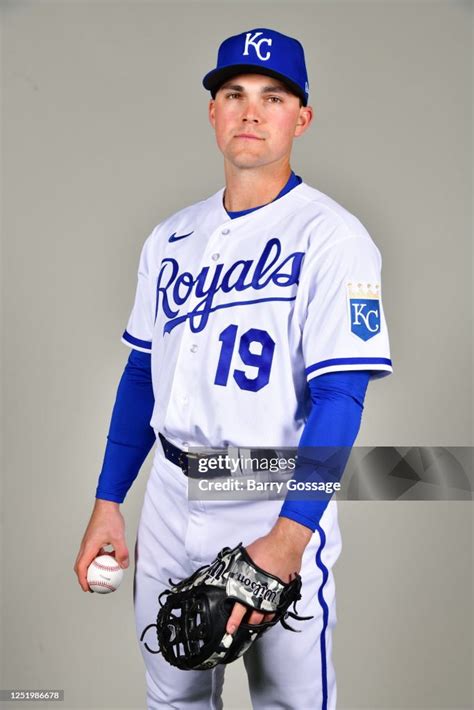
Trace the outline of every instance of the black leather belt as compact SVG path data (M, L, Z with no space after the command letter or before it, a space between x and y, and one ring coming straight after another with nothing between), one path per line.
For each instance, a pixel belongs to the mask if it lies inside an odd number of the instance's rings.
M200 474L196 465L194 470L190 472L190 462L193 461L197 462L200 458L206 458L206 453L199 454L197 453L186 452L180 449L173 444L159 431L159 436L165 457L172 463L180 468L186 476L196 478L216 478L228 475L220 470L209 470L204 474ZM213 452L212 456L217 455Z
M186 476L196 478L218 478L231 475L230 472L217 469L206 470L206 474L200 474L197 466L190 472L190 461L196 462L207 457L215 457L218 452L216 451L206 454L203 450L202 454L186 452L177 447L165 438L163 434L159 432L159 436L165 457L172 463L180 468ZM271 449L262 449L258 450L250 450L250 455L254 458L273 458L278 456L278 451Z
M161 432L159 432L159 436L165 457L172 463L182 469L183 473L187 476L189 475L189 466L188 453L183 451L167 440Z

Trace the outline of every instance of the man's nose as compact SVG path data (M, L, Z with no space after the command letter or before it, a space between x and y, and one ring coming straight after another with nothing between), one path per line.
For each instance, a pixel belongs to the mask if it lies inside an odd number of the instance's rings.
M244 122L259 123L261 119L259 110L256 105L252 101L252 103L248 102L245 106L242 116L242 119Z

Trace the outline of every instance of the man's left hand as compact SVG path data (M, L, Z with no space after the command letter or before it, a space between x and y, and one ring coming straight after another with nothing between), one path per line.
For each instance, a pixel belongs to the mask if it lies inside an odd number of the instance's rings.
M300 572L302 563L303 552L312 535L312 531L308 528L287 518L280 517L275 525L268 534L256 540L245 548L254 563L265 571L277 577L286 583L292 580L295 574ZM227 623L226 630L229 634L234 634L244 617L248 615L247 623L256 624L266 621L270 621L274 615L249 609L236 601Z

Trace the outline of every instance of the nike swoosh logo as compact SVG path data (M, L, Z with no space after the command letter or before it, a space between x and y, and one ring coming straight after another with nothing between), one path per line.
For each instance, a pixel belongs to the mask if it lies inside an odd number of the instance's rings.
M170 242L175 242L185 238L193 234L193 230L192 232L183 235L177 236L176 237L176 232L171 235L168 240Z

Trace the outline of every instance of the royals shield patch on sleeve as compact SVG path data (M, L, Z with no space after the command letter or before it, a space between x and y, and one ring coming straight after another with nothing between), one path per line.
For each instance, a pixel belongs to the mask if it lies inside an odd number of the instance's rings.
M360 282L354 283L350 282L347 286L351 332L363 340L366 341L380 332L381 323L380 314L380 288L379 284L372 284L365 282Z

